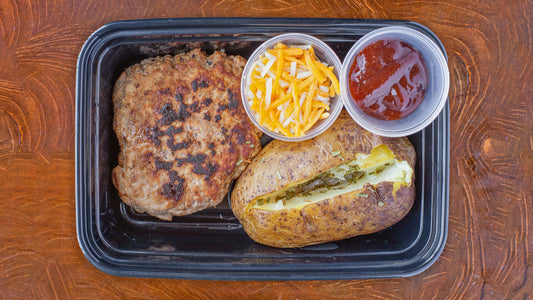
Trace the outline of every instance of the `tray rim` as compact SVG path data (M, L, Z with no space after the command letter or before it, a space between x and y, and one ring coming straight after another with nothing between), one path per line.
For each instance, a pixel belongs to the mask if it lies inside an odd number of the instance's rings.
M387 274L379 273L384 270L369 270L377 265L362 265L357 267L332 264L314 264L312 268L305 267L298 271L293 270L294 265L302 266L302 264L287 264L281 269L278 264L274 269L271 264L262 265L261 272L252 272L248 264L244 270L230 264L209 264L207 269L200 264L193 268L191 263L181 269L164 273L137 269L133 267L125 271L120 269L121 265L106 264L103 258L105 254L87 239L83 232L89 230L84 222L87 218L82 213L82 205L80 201L88 188L80 184L82 179L92 180L83 174L83 168L79 168L79 162L83 160L84 148L80 147L83 143L79 129L80 123L86 121L86 103L81 103L80 87L84 85L82 81L84 66L83 62L91 58L90 51L95 49L102 37L112 37L123 30L153 33L156 28L158 34L163 34L167 31L182 26L207 29L228 26L241 27L243 22L247 26L266 26L283 28L288 25L303 26L318 28L341 25L352 26L358 22L373 26L402 25L407 24L431 36L439 45L446 57L446 52L440 40L426 27L416 22L399 20L361 19L326 19L304 18L169 18L161 19L121 20L103 25L85 41L78 58L76 78L76 143L75 147L76 167L76 222L78 242L86 258L96 267L102 271L115 276L140 277L194 279L219 280L302 280L335 279L380 278L408 277L419 273L427 269L437 260L444 248L447 237L448 223L449 195L449 102L438 117L443 124L441 140L445 144L444 151L438 153L443 156L442 165L442 206L441 231L437 232L438 236L429 247L425 247L417 256L430 257L423 260L424 264L413 267L407 271L388 269ZM232 267L229 271L228 266Z

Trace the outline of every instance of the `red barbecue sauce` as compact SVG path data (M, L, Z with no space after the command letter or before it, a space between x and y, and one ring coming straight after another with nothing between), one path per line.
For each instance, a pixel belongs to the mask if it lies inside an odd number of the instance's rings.
M428 78L427 69L421 54L407 43L393 39L386 39L373 42L356 55L350 68L349 79L350 92L357 105L367 114L378 119L389 120L395 120L405 117L416 109L422 103L428 84Z

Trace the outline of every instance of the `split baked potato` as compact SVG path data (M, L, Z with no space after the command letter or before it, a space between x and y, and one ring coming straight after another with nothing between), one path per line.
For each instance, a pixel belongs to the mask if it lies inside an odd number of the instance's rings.
M293 143L276 140L267 145L252 162L237 181L231 195L232 210L249 236L258 243L274 247L291 248L338 240L379 231L391 226L403 218L412 207L415 195L414 184L414 167L416 156L414 148L407 138L390 138L374 135L361 128L351 119L347 113L343 112L336 121L326 132L315 138L303 142Z

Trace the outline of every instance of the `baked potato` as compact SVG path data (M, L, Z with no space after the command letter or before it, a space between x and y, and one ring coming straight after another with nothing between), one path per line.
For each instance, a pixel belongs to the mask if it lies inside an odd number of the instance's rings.
M357 125L344 111L331 127L324 133L315 138L300 143L284 142L276 139L266 146L252 162L237 181L231 195L231 207L247 234L256 242L273 247L290 248L338 240L379 231L396 223L408 213L414 203L414 167L416 156L414 148L407 138L386 138L369 133Z

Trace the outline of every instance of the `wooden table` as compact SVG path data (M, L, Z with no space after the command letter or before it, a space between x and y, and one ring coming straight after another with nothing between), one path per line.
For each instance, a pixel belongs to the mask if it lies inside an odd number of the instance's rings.
M479 3L468 0L399 2L389 1L297 1L292 5L287 1L155 1L147 5L142 1L29 1L13 0L0 2L0 299L59 298L128 299L134 297L187 299L201 298L350 299L355 297L385 299L436 299L451 298L524 299L533 292L533 76L532 72L533 42L533 4L529 1L494 1ZM84 42L94 30L113 20L167 17L226 17L231 16L264 17L310 17L402 19L420 22L438 35L447 50L451 77L450 98L451 137L449 234L445 249L434 265L419 275L402 279L287 282L228 282L127 278L115 277L101 272L89 263L78 246L75 219L75 163L74 152L75 130L75 77L77 56Z

